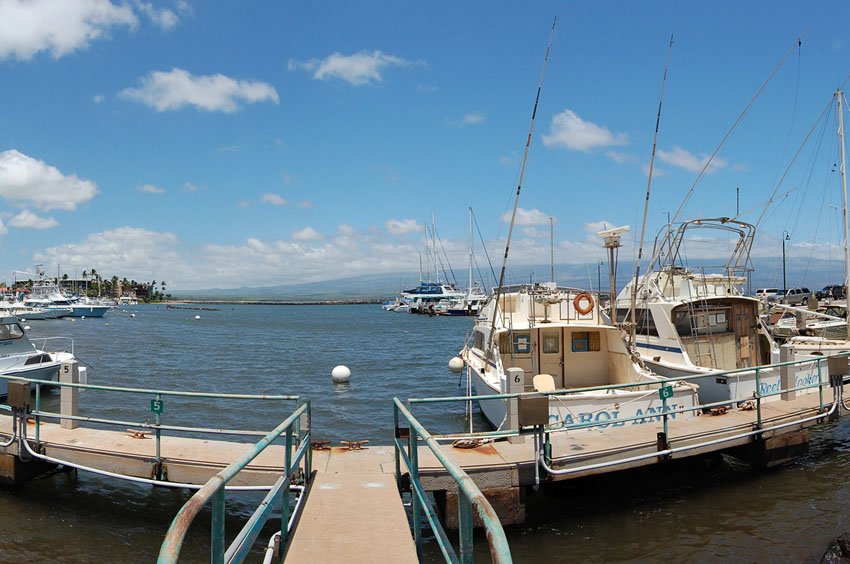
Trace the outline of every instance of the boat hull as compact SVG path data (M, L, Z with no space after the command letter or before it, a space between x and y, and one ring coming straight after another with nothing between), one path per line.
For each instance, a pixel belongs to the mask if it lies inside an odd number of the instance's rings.
M549 425L563 425L594 424L594 429L598 429L655 423L661 422L665 407L655 387L632 391L618 390L612 393L592 392L552 396L550 400ZM504 428L509 400L494 399L492 400L479 400L479 406L486 419L495 429ZM667 400L667 412L696 407L699 403L696 390L689 386L675 386L673 397ZM482 396L499 394L503 392L489 384L477 370L470 369L472 384L476 394ZM670 419L687 419L697 415L693 410L679 413L669 413ZM644 382L640 385L653 383Z

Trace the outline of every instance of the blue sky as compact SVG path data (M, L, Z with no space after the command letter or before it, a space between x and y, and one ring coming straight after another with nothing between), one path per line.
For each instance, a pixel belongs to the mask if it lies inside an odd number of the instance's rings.
M631 225L621 256L632 258L642 210L662 71L669 64L648 227L652 237L679 206L703 163L789 48L792 53L714 161L679 219L735 215L737 187L743 220L755 222L801 140L850 71L847 2L489 2L242 2L63 0L0 0L0 203L0 281L37 262L73 275L94 267L103 275L167 281L170 290L272 285L417 270L431 212L455 270L466 264L468 206L472 206L492 256L501 257L520 162L552 19L559 18L539 105L510 264L546 264L549 259L549 216L554 219L557 263L594 263L604 256L595 232L603 225ZM754 255L778 258L786 229L788 257L840 259L840 199L832 173L802 156L760 225ZM817 159L834 147L832 124Z

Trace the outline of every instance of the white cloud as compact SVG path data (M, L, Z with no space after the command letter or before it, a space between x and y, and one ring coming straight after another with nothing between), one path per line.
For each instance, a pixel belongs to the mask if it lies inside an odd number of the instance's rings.
M288 70L304 70L311 71L313 78L318 80L339 79L356 86L379 84L383 80L382 71L387 68L395 66L400 67L410 66L410 62L402 58L376 51L363 51L347 56L336 52L322 60L314 59L302 62L290 60L288 64Z
M619 164L623 164L634 163L638 161L638 157L630 154L616 151L608 151L604 154L610 159Z
M156 194L161 194L167 191L163 188L159 187L152 184L145 184L138 187L138 191L145 193Z
M476 125L485 122L485 115L478 113L472 113L464 116L461 122L462 125Z
M182 264L183 260L175 249L179 241L174 234L128 226L89 235L84 241L49 248L34 254L35 262L47 264L72 264L94 266L105 276L113 273L133 279L144 280L161 279L166 272L171 277L186 277L190 268Z
M38 229L49 229L57 226L58 222L53 218L43 218L27 210L23 210L9 220L9 225L19 228Z
M658 167L657 165L653 165L653 177L663 177L667 175L667 171ZM648 177L649 175L649 164L645 164L641 166L642 173Z
M0 196L13 203L28 203L41 210L60 209L70 211L75 210L77 205L88 201L98 193L97 187L93 182L81 179L74 175L64 175L56 168L45 163L14 150L8 150L0 153Z
M183 191L192 193L206 190L206 186L198 186L193 183L189 181L185 181L183 188Z
M356 233L355 229L349 225L345 224L340 224L337 228L337 233L342 236L349 237Z
M291 236L292 240L297 241L319 241L325 238L314 229L308 226L301 230L294 232Z
M156 25L165 31L169 31L176 27L180 19L174 11L167 9L158 9L150 3L137 0L134 3L139 11L147 17Z
M315 204L311 201L307 200L302 200L297 203L297 207L306 209L315 208Z
M681 147L676 146L670 151L658 150L657 153L659 159L667 164L681 168L693 172L700 172L705 166L708 160L708 156L704 155L701 159ZM715 157L711 164L706 171L708 173L716 171L726 167L728 163L725 160Z
M561 146L571 150L587 151L603 147L627 145L627 135L623 133L613 133L607 128L582 119L572 111L567 109L552 118L549 134L542 137L544 144L549 147L556 147Z
M287 200L276 194L272 193L267 193L262 196L261 202L279 206L285 206L288 204Z
M141 86L137 88L126 88L118 94L127 99L140 102L159 111L177 110L187 106L193 106L199 110L210 111L235 112L241 108L240 102L253 103L268 101L278 104L279 98L276 89L267 83L255 81L240 81L220 74L201 76L195 76L182 69L175 68L168 72L154 71L140 79Z
M100 104L105 101L105 96L98 94L93 97L93 101L97 104Z
M390 234L397 236L402 236L411 233L420 232L423 230L423 226L413 219L406 219L402 220L393 219L385 221L385 227Z
M73 52L87 47L92 41L104 36L114 27L135 28L139 20L127 4L117 5L107 0L3 0L0 4L0 59L14 56L21 60L29 60L40 52L47 51L56 59Z
M517 208L515 223L515 225L524 226L549 225L550 215L543 212L538 209L527 210L522 208ZM508 211L503 214L501 218L502 222L508 224L511 220L512 212Z
M4 235L8 233L8 229L7 228L2 220L0 220L0 235Z

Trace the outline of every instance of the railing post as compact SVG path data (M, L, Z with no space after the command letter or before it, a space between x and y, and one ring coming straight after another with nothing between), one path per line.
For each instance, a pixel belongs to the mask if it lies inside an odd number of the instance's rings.
M755 392L754 392L756 401L757 421L757 429L761 429L762 425L761 416L761 394L760 367L757 366L755 369Z
M307 405L305 411L307 419L307 425L305 437L306 444L309 445L312 437L312 426L311 403L309 399L305 401ZM305 457L305 473L306 475L305 480L309 480L312 475L312 447L308 445Z
M421 562L422 557L422 542L421 519L421 504L416 490L413 486L411 489L412 513L412 522L417 555ZM411 484L418 483L419 478L418 467L418 434L411 426L408 441L408 456L411 462L411 468L409 468Z
M155 411L155 439L156 441L155 446L156 450L155 454L156 458L156 479L158 480L162 479L161 445L161 431L160 424L161 426L162 400L162 396L158 393L156 396L156 405L161 408Z
M472 505L466 494L458 487L458 504L459 544L460 552L459 559L461 564L472 564L474 559L473 548L473 540Z
M35 438L36 448L40 447L40 429L41 391L41 384L36 383L35 392ZM23 431L27 430L26 429L27 418L25 414L22 420L24 427Z
M217 491L211 497L212 516L211 527L211 562L215 564L223 564L225 553L225 491L223 482Z
M290 514L290 490L292 470L292 427L286 429L285 448L285 455L284 470L286 478L284 482L284 486L281 491L281 527L280 531L281 535L281 550L288 544L288 526Z
M395 476L397 488L400 494L402 489L401 480L401 469L399 451L398 453L399 445L399 420L398 407L394 397L393 406L393 419L394 423L393 432L394 438L393 442L394 446L393 452L394 460Z
M824 405L823 398L823 385L822 372L821 368L823 363L827 360L824 358L819 358L817 361L818 388L819 394L819 407L822 409ZM827 367L827 382L828 380L828 365Z

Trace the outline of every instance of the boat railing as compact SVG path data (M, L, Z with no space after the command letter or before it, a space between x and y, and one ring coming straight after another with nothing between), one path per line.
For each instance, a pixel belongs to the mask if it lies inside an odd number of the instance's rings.
M473 509L484 527L490 551L491 559L494 563L507 564L512 562L509 546L502 526L492 506L470 476L444 453L434 436L429 433L398 398L394 398L395 450L395 471L397 484L401 493L402 487L401 463L409 470L411 496L413 533L418 555L422 559L423 532L422 518L423 513L435 537L442 554L447 562L471 563L473 559ZM423 442L458 485L458 533L459 555L452 545L440 521L432 501L427 495L419 479L419 447ZM407 426L401 427L402 419Z
M74 342L72 337L55 336L57 337L42 337L29 340L35 347L36 349L51 353L62 352L66 352L74 354ZM52 345L57 344L57 346L52 346L48 348L48 344Z

